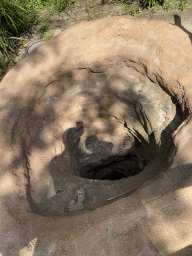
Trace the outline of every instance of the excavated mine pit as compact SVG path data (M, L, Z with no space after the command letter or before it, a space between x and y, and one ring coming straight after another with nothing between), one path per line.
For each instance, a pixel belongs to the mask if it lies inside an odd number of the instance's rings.
M176 149L174 138L179 126L188 116L188 104L185 93L185 89L180 85L184 80L177 78L177 65L173 64L178 48L172 49L170 43L166 47L166 51L158 43L158 38L164 29L158 32L153 29L154 23L150 23L150 31L156 31L157 38L139 26L137 35L130 24L135 21L123 16L121 21L115 22L114 18L101 29L92 34L94 23L79 24L78 35L75 28L71 28L60 35L40 46L28 55L21 64L23 68L22 74L29 72L28 68L37 72L35 80L33 75L25 76L19 93L24 100L16 100L12 108L18 112L16 116L17 120L13 122L10 144L22 149L25 168L28 176L28 198L31 208L35 212L42 215L68 215L91 210L104 206L124 196L129 196L140 186L152 179L171 166ZM71 32L76 39L72 41L65 41L71 38ZM53 50L58 40L57 54ZM30 87L29 91L25 91L26 83ZM52 65L52 57L57 64ZM41 61L41 70L37 67ZM17 82L23 81L21 76ZM108 29L109 23L112 27ZM120 34L115 33L120 30Z
M59 113L58 127L65 127L65 131L61 133L63 151L58 147L59 154L52 158L49 168L49 174L54 186L46 187L48 196L39 206L39 213L47 215L64 215L91 210L109 204L112 198L118 199L121 195L126 195L127 191L132 191L144 182L149 180L171 165L171 160L175 149L173 141L173 134L186 117L188 113L182 112L177 100L161 85L152 81L146 76L128 66L124 62L101 72L94 72L89 69L76 69L64 82L70 86L72 80L74 85L61 96L53 93L57 88L58 82L47 87L45 94L46 103L41 103L46 109L52 101L56 110L64 108L66 110ZM47 109L47 121L52 113ZM58 204L53 204L54 200Z

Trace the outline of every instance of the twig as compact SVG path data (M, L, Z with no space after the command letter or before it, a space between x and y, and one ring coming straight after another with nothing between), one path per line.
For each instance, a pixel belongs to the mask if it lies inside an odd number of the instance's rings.
M116 196L112 197L106 200L111 200L116 198L127 193L132 191L138 187L137 185L135 188L134 186L134 188L123 193Z

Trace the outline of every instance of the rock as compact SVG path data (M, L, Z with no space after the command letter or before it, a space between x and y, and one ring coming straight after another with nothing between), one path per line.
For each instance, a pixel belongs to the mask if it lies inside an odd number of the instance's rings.
M127 16L117 16L81 23L66 30L37 48L16 65L4 78L0 85L1 99L0 131L1 177L0 185L1 213L0 254L5 255L121 255L170 255L190 245L192 237L191 190L191 107L192 48L189 35L176 26L157 20L138 19Z
M28 47L27 48L25 51L26 51L26 55L30 54L30 53L42 44L46 42L48 40L40 40L34 43Z

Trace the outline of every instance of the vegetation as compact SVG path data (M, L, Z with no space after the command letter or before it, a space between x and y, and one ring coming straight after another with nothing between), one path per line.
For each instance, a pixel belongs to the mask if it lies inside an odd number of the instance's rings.
M53 36L48 24L47 20L42 21L41 16L42 13L49 8L51 8L50 16L55 13L59 14L61 12L66 10L70 10L73 16L76 21L78 20L76 16L74 11L77 8L78 0L0 0L0 81L2 77L2 69L11 63L14 64L16 63L15 58L19 48L23 44L24 38L25 33L31 33L32 30L36 25L41 24L41 26L38 32L40 38L49 39ZM122 8L123 12L128 13L135 15L140 12L145 8L150 8L154 7L157 8L160 6L164 6L164 9L168 11L171 8L175 8L183 10L187 7L189 0L101 0L100 3L101 5L108 4L122 3ZM95 4L94 1L84 1L84 7L87 13L87 20L92 20L92 14L98 12L98 4Z
M16 55L19 47L23 42L23 35L27 32L29 32L32 27L40 22L39 17L40 13L42 13L47 7L52 7L55 12L59 12L65 9L66 7L71 5L75 1L71 0L1 0L0 3L0 81L2 74L2 68L10 63L15 64L15 59L12 54ZM47 32L44 37L49 40L52 36L51 32L47 26L48 25L43 25L40 32Z
M136 15L136 14L141 12L144 8L148 8L154 7L158 9L160 7L158 6L163 6L166 11L169 11L170 8L174 9L178 9L183 10L188 7L188 0L151 0L142 1L140 0L135 0L134 3L135 7L134 5L132 8L127 4L124 4L123 10L125 11L129 11L132 15ZM124 2L126 2L125 0Z

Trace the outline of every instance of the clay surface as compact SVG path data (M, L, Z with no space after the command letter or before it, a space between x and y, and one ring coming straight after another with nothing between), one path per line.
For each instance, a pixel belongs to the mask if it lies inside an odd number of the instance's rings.
M138 19L127 16L117 16L82 23L70 28L43 44L16 65L4 78L0 85L0 166L1 170L0 183L0 225L0 255L88 255L170 255L185 250L189 251L192 237L191 198L191 128L192 48L190 35L178 27L159 20Z

